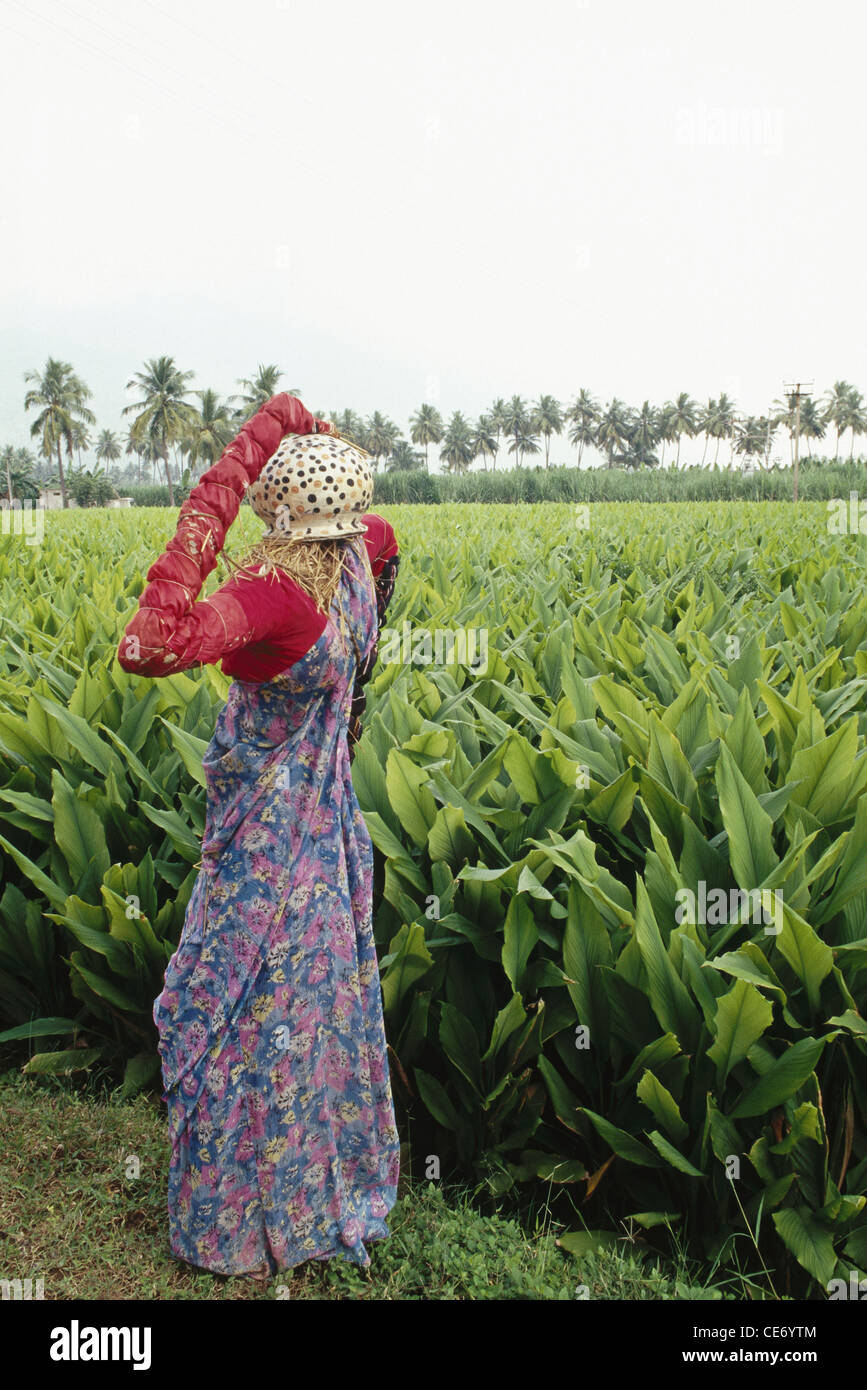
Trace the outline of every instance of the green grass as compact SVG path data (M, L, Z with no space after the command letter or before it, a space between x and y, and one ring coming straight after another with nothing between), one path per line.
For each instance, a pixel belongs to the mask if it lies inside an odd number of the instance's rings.
M157 1096L145 1093L130 1101L98 1096L92 1081L82 1088L51 1078L37 1083L10 1069L0 1072L0 1105L4 1118L0 1142L0 1279L43 1279L45 1300L293 1299L468 1300L672 1299L714 1296L711 1292L686 1285L686 1269L664 1268L657 1256L624 1238L624 1250L592 1252L579 1259L556 1246L559 1230L543 1206L536 1211L530 1232L513 1217L479 1212L468 1189L402 1181L398 1202L389 1217L390 1238L370 1245L372 1264L367 1271L341 1260L308 1262L260 1287L245 1279L207 1275L177 1260L170 1254L165 1202L169 1147L164 1111ZM126 1176L137 1158L139 1177Z

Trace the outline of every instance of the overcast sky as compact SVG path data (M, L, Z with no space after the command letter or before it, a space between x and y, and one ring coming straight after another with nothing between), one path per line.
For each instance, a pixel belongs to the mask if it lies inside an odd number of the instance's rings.
M28 443L23 373L52 355L70 361L92 388L99 427L120 428L126 382L148 357L166 354L196 373L193 385L228 393L261 362L277 362L312 410L384 411L403 427L422 400L474 417L497 396L552 394L567 402L584 386L601 399L659 403L685 389L701 400L726 389L743 410L761 414L789 378L811 379L822 392L841 376L865 390L865 17L854 0L808 5L800 0L535 0L439 0L435 3L267 0L0 0L2 175L0 227L0 443Z

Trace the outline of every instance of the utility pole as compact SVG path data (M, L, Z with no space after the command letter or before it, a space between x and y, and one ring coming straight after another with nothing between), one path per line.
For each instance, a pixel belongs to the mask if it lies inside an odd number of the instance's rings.
M796 416L795 421L794 446L793 493L793 501L798 502L799 458L800 416L800 408L802 393L807 399L813 386L812 382L790 382L783 385L788 394L790 409L794 402Z

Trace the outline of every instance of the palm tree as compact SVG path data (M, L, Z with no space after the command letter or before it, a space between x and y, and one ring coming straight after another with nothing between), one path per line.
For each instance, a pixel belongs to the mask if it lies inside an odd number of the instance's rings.
M508 451L516 456L516 462L520 467L520 457L521 453L520 438L528 432L530 423L527 414L525 402L518 395L514 395L503 410L502 425L504 433L511 435L513 441Z
M743 457L744 464L751 458L756 457L760 458L765 452L768 432L768 420L764 417L747 416L737 422L733 434L733 452Z
M89 449L91 442L90 436L85 425L79 422L74 422L72 430L72 443L78 459L78 464L79 470L83 467L82 463L81 454L82 449Z
M542 434L545 441L545 468L549 468L549 457L551 434L560 434L563 428L563 415L560 403L552 395L541 395L539 401L533 410L531 419L533 430Z
M500 437L505 430L505 422L507 407L505 401L501 398L496 398L487 414L496 436L496 450L492 465L494 472L496 468L496 461L499 453Z
M657 439L662 446L660 454L660 467L664 467L665 445L674 441L678 438L676 424L676 411L672 402L667 402L657 411Z
M31 426L31 438L40 437L40 454L48 461L56 451L63 506L68 508L68 496L61 452L61 441L66 443L68 457L71 461L74 444L74 430L77 425L95 423L95 416L85 403L93 394L74 372L71 364L49 357L42 373L32 369L25 373L25 380L33 383L33 388L26 393L24 404L25 410L40 408L40 413Z
M7 496L10 508L13 503L12 469L15 462L15 449L10 445L6 445L0 453L0 464L5 469L7 489Z
M794 394L789 394L785 400L778 398L773 401L772 406L774 413L772 417L772 427L775 429L782 425L787 429L790 441L790 462L794 464L794 440L796 420L796 398Z
M332 411L327 418L331 419L342 436L353 442L365 447L366 426L362 418L350 409L343 411Z
M520 435L520 454L522 466L525 455L535 455L541 452L537 433L533 433L532 425L528 424L526 427L522 428Z
M429 463L428 450L430 444L437 444L442 441L444 434L444 425L439 411L432 405L422 404L410 421L410 438L413 443L423 445L425 469L429 472Z
M109 429L103 429L100 434L97 441L95 451L97 462L110 464L115 462L122 457L122 447L117 435Z
M733 439L736 420L735 403L723 392L720 397L717 406L716 436L717 442L714 459L714 468L717 464L720 443L722 439ZM733 444L729 464L730 469L733 458Z
M372 456L374 460L374 470L378 469L380 459L391 455L395 444L400 435L400 431L397 425L382 415L379 411L375 411L366 424L364 441L359 441Z
M138 441L147 437L156 447L157 457L163 461L169 492L169 505L174 507L174 495L168 451L169 445L183 440L195 415L194 409L184 398L190 394L186 382L194 376L194 371L181 371L171 357L163 356L146 362L144 371L136 373L127 384L128 390L136 386L142 394L142 400L123 408L122 415L134 414L132 428Z
M481 456L485 459L490 456L495 461L497 449L497 436L490 416L481 414L471 432L471 443L474 459ZM484 466L487 472L487 462Z
M698 425L697 432L705 434L705 443L700 466L705 467L706 456L710 438L716 432L718 413L717 400L710 398L706 406L700 409L698 417Z
M673 415L672 419L673 427L677 441L677 451L675 465L679 469L681 441L684 434L691 439L701 430L698 421L698 403L685 392L681 392L672 404Z
M446 471L462 473L467 471L474 457L471 430L468 422L460 412L456 411L452 415L443 438L443 446L440 452L440 459L445 463Z
M387 471L405 471L416 470L427 467L425 458L421 453L413 449L407 440L400 438L395 443L392 449L391 455L386 466Z
M190 468L194 470L201 459L209 466L217 461L236 433L235 424L231 417L228 402L221 402L217 392L210 388L194 391L201 403L199 409L192 414L187 432L183 441L183 446Z
M846 419L848 406L852 395L856 393L853 385L843 380L838 380L830 391L826 392L824 423L834 425L836 433L834 462L838 461L840 436L848 426Z
M16 498L38 499L39 485L33 474L35 460L31 451L25 448L6 445L0 453L0 466L5 470L7 497L11 509Z
M129 455L135 454L137 459L138 484L142 483L142 464L151 464L152 482L155 478L156 464L159 460L158 446L139 428L134 424L127 429L125 453Z
M629 466L656 466L658 462L655 451L660 436L659 432L658 413L645 399L640 410L634 413L630 422L628 441L628 458Z
M235 412L236 420L232 423L242 423L251 416L268 400L277 393L279 380L285 374L276 364L264 365L259 363L254 377L238 379L238 384L244 388L243 392L230 397L230 402L239 402ZM292 388L288 393L297 397L301 394L299 388Z
M570 426L568 436L570 443L578 447L578 465L580 469L584 446L596 444L600 413L598 403L587 389L582 388L578 393L574 402L568 407L565 417Z
M624 402L615 397L609 402L600 418L595 441L598 447L606 453L608 458L607 468L613 468L616 454L622 454L628 442L630 426Z
M811 441L824 438L826 428L824 416L816 402L812 398L808 397L802 401L800 413L800 435L807 440L808 457L812 457L811 446Z
M849 394L843 420L843 429L850 428L852 432L849 459L851 461L853 456L855 436L867 432L867 411L862 393L853 388Z

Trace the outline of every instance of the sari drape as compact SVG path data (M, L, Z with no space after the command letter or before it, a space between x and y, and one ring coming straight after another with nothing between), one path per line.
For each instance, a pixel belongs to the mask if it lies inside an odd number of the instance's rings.
M201 867L188 905L181 937L154 1008L170 1132L169 1217L172 1252L215 1273L244 1273L266 1262L272 1271L338 1255L367 1266L366 1243L389 1235L386 1217L397 1197L399 1146L390 1084L378 967L372 927L372 845L351 781L347 736L356 670L376 648L377 608L357 542L352 543L325 630L309 652L286 671L260 685L234 680L203 760L208 795Z

